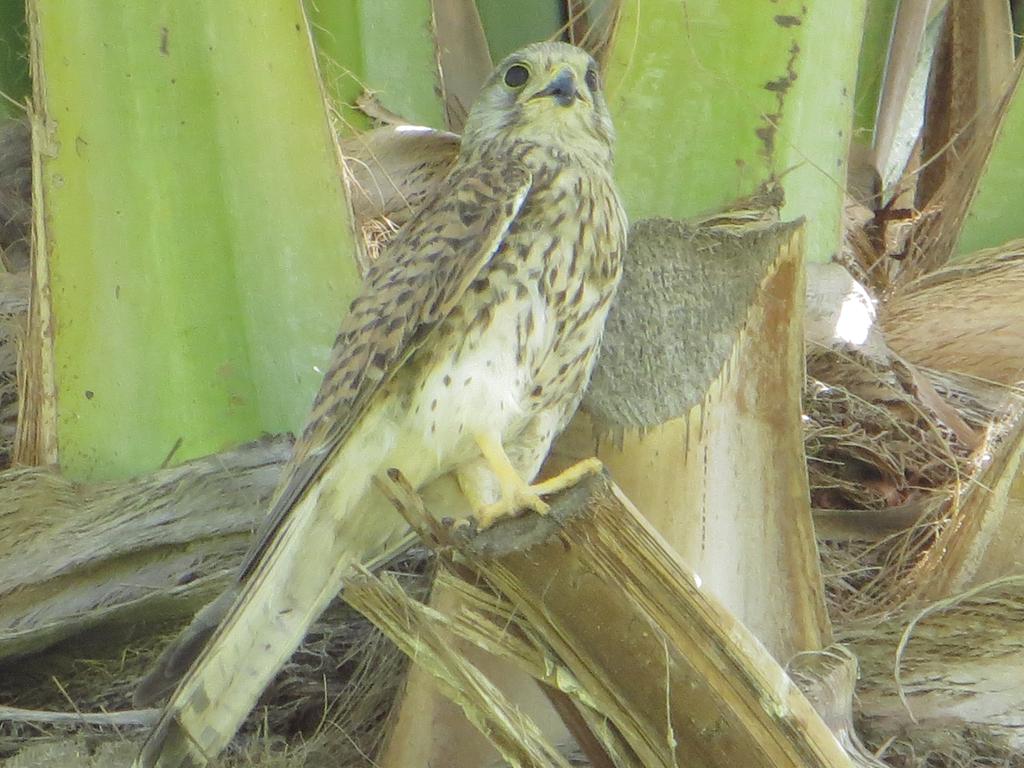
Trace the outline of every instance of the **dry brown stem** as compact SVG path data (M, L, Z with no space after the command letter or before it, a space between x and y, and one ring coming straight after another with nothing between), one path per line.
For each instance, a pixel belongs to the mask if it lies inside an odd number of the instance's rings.
M828 729L760 643L715 600L606 476L594 476L556 498L549 517L509 520L473 537L457 530L447 543L498 593L507 597L529 634L539 636L572 675L565 680L543 676L608 721L594 735L599 743L604 732L612 728L646 768L661 766L845 766L851 764ZM378 619L389 632L399 611L391 605ZM400 628L395 638L402 644L423 637ZM377 622L379 608L361 602L361 607ZM446 661L446 677L457 658ZM545 765L526 760L516 765ZM408 509L417 503L401 500Z

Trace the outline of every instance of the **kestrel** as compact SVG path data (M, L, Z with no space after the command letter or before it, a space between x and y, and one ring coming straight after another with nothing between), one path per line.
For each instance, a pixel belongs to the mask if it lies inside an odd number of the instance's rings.
M307 629L358 565L379 559L407 538L405 520L383 503L372 479L395 467L419 490L453 478L482 526L525 509L546 512L543 496L571 483L589 464L541 484L531 485L553 441L577 408L595 361L608 309L620 278L628 222L612 180L613 130L594 60L582 50L563 43L539 43L506 57L486 82L467 119L457 162L448 176L369 269L363 289L344 320L308 424L285 471L261 536L244 562L234 588L215 605L228 610L213 630L216 607L174 646L169 667L192 662L139 755L136 766L204 765L226 745L269 681L296 648Z

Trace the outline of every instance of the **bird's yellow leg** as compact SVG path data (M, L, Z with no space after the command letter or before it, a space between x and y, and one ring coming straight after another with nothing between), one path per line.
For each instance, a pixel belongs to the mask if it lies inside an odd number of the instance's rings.
M486 462L498 481L501 495L498 501L484 506L475 511L474 516L477 521L477 527L481 530L489 527L501 518L511 516L528 509L542 515L548 513L548 506L523 478L510 461L499 438L491 433L481 433L473 436Z
M501 497L497 502L482 507L475 512L478 530L486 529L502 518L514 515L528 509L544 516L550 509L540 496L557 492L574 484L586 475L601 471L602 465L598 459L594 458L581 461L554 477L540 483L532 485L525 481L510 461L499 438L489 433L475 435L475 440L485 460L497 479L501 490Z

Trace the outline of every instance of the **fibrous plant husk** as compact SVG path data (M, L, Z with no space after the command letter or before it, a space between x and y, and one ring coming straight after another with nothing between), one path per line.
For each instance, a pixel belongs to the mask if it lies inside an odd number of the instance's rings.
M29 238L31 222L31 167L29 145L29 126L26 120L9 120L0 125L0 261L4 270L8 272L21 272L27 270L29 262Z
M1015 240L997 248L987 249L923 276L899 288L886 301L881 321L886 338L893 349L915 363L937 369L968 374L984 380L1010 385L1024 379L1024 336L1020 323L1012 320L1021 315L1021 298L1024 294L1024 240Z
M889 608L895 598L892 589L934 539L935 528L943 523L957 482L972 472L973 453L914 396L905 377L853 352L819 351L808 358L808 379L804 397L805 445L830 611L836 621ZM981 428L992 414L979 409L969 415L971 425Z
M31 217L31 170L28 122L21 120L11 120L0 125L0 263L0 388L0 470L10 466L17 424L18 408L17 368L18 352L24 332L29 292L28 272Z
M18 409L18 387L17 380L18 352L23 339L28 305L29 284L27 272L0 273L0 470L10 466L17 427Z

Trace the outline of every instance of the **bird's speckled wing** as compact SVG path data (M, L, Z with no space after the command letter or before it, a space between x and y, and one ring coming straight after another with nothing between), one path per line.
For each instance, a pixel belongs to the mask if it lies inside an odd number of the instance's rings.
M314 404L310 420L296 447L259 538L243 563L239 578L244 579L259 560L291 508L318 476L363 414L382 385L392 378L412 353L429 339L430 332L456 307L467 288L493 256L523 204L530 188L531 176L523 166L507 159L493 158L493 162L457 168L401 232L367 274L365 284L342 325L333 349L332 360Z

